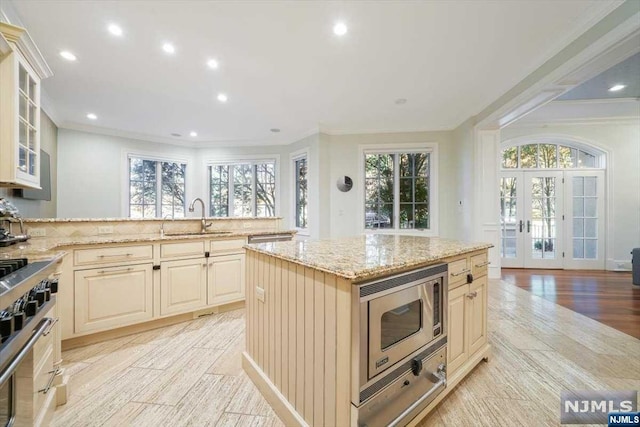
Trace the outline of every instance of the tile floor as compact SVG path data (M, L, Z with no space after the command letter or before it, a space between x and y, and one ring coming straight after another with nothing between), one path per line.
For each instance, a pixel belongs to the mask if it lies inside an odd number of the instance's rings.
M71 375L69 402L56 410L53 425L62 427L81 426L279 426L283 425L242 370L240 356L244 343L244 310L237 310L64 352L65 367ZM488 363L482 363L422 422L421 426L554 426L559 424L559 394L564 389L640 389L640 340L634 338L505 282L492 281L489 293L489 337L494 354Z

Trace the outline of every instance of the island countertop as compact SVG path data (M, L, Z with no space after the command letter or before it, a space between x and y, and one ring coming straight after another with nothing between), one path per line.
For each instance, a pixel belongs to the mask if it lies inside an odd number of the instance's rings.
M401 235L390 235L372 234L352 237L333 239L275 242L246 245L247 249L333 274L352 281L358 281L428 265L441 260L463 254L492 247L489 243L474 243L442 238Z

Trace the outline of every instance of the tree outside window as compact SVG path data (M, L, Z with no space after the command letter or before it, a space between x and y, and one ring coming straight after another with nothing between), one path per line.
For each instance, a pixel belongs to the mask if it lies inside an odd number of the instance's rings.
M294 160L295 176L295 226L302 229L307 228L307 212L308 194L307 165L307 157L303 157Z
M275 172L275 162L248 162L233 164L219 164L209 166L210 215L214 217L271 217L275 216L275 189L276 185Z
M430 229L430 154L426 152L410 152L408 153L365 153L365 229Z
M141 158L129 157L129 218L154 218L169 215L176 217L184 217L185 211L185 184L186 164L175 162L151 160Z

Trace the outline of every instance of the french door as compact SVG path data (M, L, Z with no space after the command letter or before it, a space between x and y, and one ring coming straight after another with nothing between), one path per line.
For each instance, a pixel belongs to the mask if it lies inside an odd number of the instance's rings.
M502 172L500 180L501 215L501 254L503 267L546 268L591 268L595 269L604 268L604 184L604 173L600 171L554 171L539 170Z

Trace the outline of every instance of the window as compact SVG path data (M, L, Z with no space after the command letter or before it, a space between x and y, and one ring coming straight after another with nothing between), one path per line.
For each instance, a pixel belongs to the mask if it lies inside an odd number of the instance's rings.
M533 143L509 147L502 150L502 169L541 169L548 168L552 169L577 168L596 168L601 167L601 154L594 152L589 152L581 148L552 143Z
M169 215L176 217L184 217L185 211L185 182L186 164L176 162L153 160L134 157L129 157L129 218L154 218Z
M298 228L303 229L307 228L307 214L308 192L307 161L306 155L294 159L294 174L295 196L295 210L294 214L295 220L295 227Z
M364 151L365 188L364 201L364 223L365 229L390 229L394 230L407 229L434 230L435 226L432 213L432 150L413 150L398 152L386 152Z
M214 217L225 217L229 216L238 217L272 217L276 215L275 208L276 183L275 176L275 161L265 161L257 162L247 161L247 162L215 164L209 166L210 207L210 215Z

